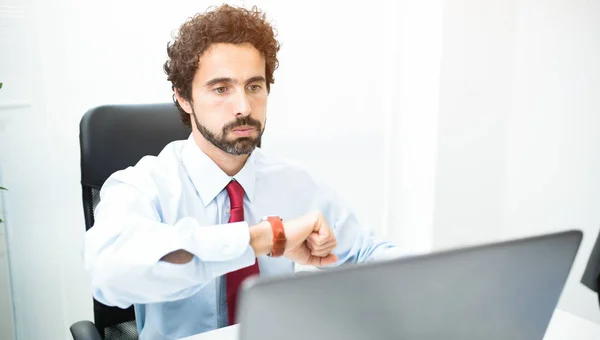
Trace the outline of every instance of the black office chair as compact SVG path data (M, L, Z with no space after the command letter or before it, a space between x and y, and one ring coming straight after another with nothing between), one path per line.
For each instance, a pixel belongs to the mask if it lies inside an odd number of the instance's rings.
M99 201L99 191L107 178L116 171L134 165L145 155L157 155L170 141L186 139L192 131L181 122L179 113L173 103L167 104L111 105L97 107L87 111L81 119L80 127L81 178L83 205L86 231L94 225L94 210ZM93 299L94 311L94 321L80 321L69 327L74 340L87 340L138 339L133 307L126 309L107 306Z
M598 297L599 305L600 307L600 232L597 237L593 248L584 272L581 282L587 287L593 291L597 293Z

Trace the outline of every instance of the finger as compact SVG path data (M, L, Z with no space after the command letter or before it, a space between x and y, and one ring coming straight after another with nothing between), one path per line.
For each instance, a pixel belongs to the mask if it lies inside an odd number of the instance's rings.
M316 256L320 256L322 257L327 255L333 251L336 247L338 242L334 239L332 240L326 244L312 249L309 247L307 247L311 250L311 254Z
M338 257L334 254L329 254L328 256L324 257L311 256L310 260L309 261L310 265L315 266L324 266L332 264L338 261Z
M330 235L324 236L314 233L307 238L307 244L314 248L322 248L330 245L331 243L335 242L336 239L335 235Z
M307 239L306 241L308 245L309 245L312 247L316 247L322 244L324 244L324 239L321 239L320 235L316 233L311 233Z
M327 249L331 244L331 242L326 244L318 245L315 244L311 242L307 242L306 245L311 251L321 251Z
M307 247L312 250L321 249L322 247L325 243L318 243L320 242L313 239L307 239L306 242Z
M332 252L335 248L336 247L332 247L334 246L328 248L320 250L311 250L311 255L320 256L322 257L327 255Z
M337 246L337 240L334 238L331 239L325 243L320 245L310 244L309 242L308 246L311 251L323 251L328 249L331 250Z
M335 234L332 229L328 226L323 226L325 227L320 228L318 233L319 237L318 236L317 240L321 240L323 243L331 239L336 237Z
M311 251L311 255L320 257L324 257L330 254L331 253L331 249L325 249L323 250L315 251Z
M329 254L328 256L321 258L321 262L320 266L324 266L333 264L337 262L338 260L338 259L337 255L333 254Z
M322 229L328 229L329 227L325 219L323 214L319 211L316 211L308 215L312 218L313 222L313 232L320 233L325 230Z
M334 235L329 228L321 228L319 232L317 234L315 231L316 236L315 234L317 240L325 240L335 236Z
M311 250L311 255L313 255L323 257L328 255L336 248L333 246L322 250L312 251Z

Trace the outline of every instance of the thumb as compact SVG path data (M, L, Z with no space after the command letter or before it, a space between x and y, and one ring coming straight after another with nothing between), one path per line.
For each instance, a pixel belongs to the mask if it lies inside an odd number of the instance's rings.
M338 260L338 259L337 255L331 253L325 257L319 258L320 262L317 266L325 266L333 264L337 262Z
M315 211L311 216L313 220L313 229L312 231L319 234L327 228L323 228L324 221L324 217L320 211Z
M330 236L331 234L331 229L325 226L321 225L318 231L318 237L322 238L326 238Z

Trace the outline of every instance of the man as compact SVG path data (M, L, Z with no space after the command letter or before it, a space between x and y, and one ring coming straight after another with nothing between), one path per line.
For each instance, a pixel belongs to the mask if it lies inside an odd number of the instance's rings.
M374 239L369 232L361 228L351 210L326 186L299 165L279 159L258 148L265 127L267 99L277 66L278 43L273 29L259 10L246 10L225 5L190 19L182 25L173 43L168 46L168 60L163 67L174 89L174 100L184 122L193 128L189 140L171 142L157 157L145 156L136 166L114 173L101 189L101 201L96 210L94 227L87 232L85 242L85 264L92 277L94 298L105 304L125 308L134 304L140 339L175 339L219 328L235 323L235 304L240 282L253 274L262 276L294 274L294 263L322 267L401 256L403 252L392 244Z

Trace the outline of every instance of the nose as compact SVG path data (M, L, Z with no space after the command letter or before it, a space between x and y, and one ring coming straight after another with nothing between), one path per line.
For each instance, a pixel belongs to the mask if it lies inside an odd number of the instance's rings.
M235 108L235 115L238 116L247 116L249 115L251 111L249 99L246 93L240 93L237 97L235 103L234 110Z

